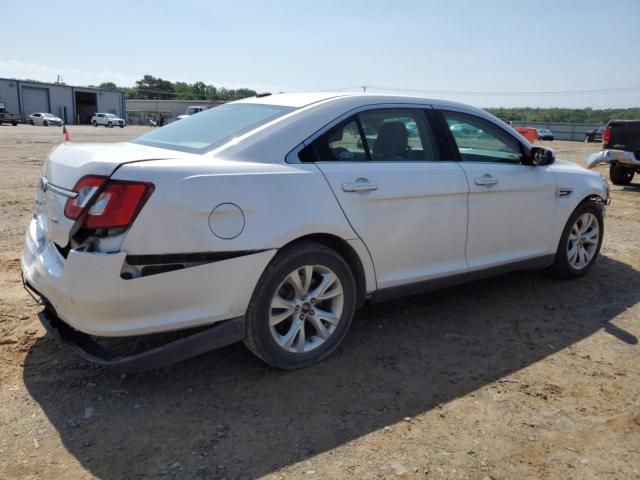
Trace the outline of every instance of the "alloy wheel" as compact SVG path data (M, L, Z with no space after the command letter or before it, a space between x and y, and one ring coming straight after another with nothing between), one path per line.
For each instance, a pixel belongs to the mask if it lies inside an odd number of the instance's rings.
M597 251L600 238L600 229L598 220L594 214L588 212L579 216L572 227L568 238L567 251L568 260L571 266L576 270L580 270L588 266L593 259Z
M269 321L271 334L279 346L288 352L297 353L306 353L319 347L333 334L341 318L344 302L344 294L342 285L337 275L328 267L320 265L305 265L289 273L276 291L270 305Z

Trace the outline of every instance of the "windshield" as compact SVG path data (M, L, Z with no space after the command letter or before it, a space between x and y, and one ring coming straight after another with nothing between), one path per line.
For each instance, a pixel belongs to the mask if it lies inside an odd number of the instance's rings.
M192 115L199 112L203 110L202 108L196 107L191 107L187 109L186 114L188 115Z
M198 114L170 124L164 127L152 131L133 140L133 143L194 153L201 153L221 145L232 139L258 127L295 109L283 106L241 103L236 104L227 104L206 110Z

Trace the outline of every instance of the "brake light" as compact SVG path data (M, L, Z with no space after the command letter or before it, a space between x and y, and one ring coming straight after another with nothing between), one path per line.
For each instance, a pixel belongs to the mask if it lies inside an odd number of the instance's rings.
M82 178L74 190L80 194L74 199L69 199L65 207L65 215L72 219L77 219L88 207L89 209L83 221L83 227L92 229L124 227L130 225L137 215L153 190L153 184L144 182L119 181L115 180L107 181L107 178L91 176Z
M68 199L66 203L64 213L66 217L74 220L77 219L94 196L102 187L107 180L107 177L97 176L85 176L79 180L73 190L78 193L77 197L74 199Z
M611 136L611 128L612 127L608 126L604 129L603 133L602 138L604 144L608 144L610 140Z

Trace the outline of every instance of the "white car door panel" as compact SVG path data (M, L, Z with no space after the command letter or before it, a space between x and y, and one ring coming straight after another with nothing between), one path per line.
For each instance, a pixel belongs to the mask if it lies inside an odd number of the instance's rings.
M368 248L373 259L379 288L386 288L467 271L467 267L464 255L467 231L467 205L468 185L463 171L455 162L322 162L317 164L325 175L349 222Z
M469 228L466 254L469 267L472 270L545 255L554 251L552 243L554 232L556 197L556 186L555 177L548 167L477 162L459 162L467 176L470 188L469 201Z
M553 241L556 210L556 179L549 167L526 165L524 146L502 127L486 119L466 113L442 110L443 115L459 154L460 164L466 175L470 190L468 201L469 217L466 259L470 270L477 270L550 254L554 251Z
M375 269L378 289L383 289L466 272L465 248L467 231L467 206L468 184L462 168L455 161L440 161L435 137L423 108L393 106L386 108L375 108L361 112L341 122L310 143L303 153L304 161L315 161L329 183L350 224L369 250Z

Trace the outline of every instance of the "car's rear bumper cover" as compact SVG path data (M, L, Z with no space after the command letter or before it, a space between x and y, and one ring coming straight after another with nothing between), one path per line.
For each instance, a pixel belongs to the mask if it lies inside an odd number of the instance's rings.
M24 281L41 295L63 321L74 329L87 334L108 337L119 337L180 330L244 316L256 283L276 251L268 250L235 258L212 262L164 273L131 279L123 279L120 275L127 253L90 253L71 250L65 259L52 242L44 238L34 218L29 226L21 260Z
M640 167L640 161L633 152L619 150L607 149L590 155L587 160L587 167L591 169L601 164L610 163L616 163L631 167Z
M60 319L51 307L47 306L38 316L41 322L49 333L61 341L67 344L77 353L84 358L92 362L118 371L135 372L150 370L168 365L243 340L245 330L243 317L234 318L217 323L205 329L146 350L128 355L116 354L106 349L98 343L90 336L75 329Z

